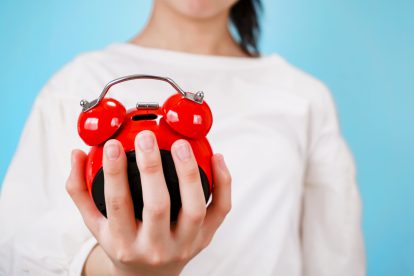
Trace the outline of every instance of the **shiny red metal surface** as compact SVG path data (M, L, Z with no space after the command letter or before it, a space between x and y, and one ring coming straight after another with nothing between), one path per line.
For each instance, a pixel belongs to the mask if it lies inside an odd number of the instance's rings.
M125 107L121 103L114 99L110 98L104 98L96 107L86 112L81 113L78 119L78 132L83 141L90 146L94 146L102 143L111 137L121 126L125 117L126 111Z
M169 97L162 107L165 121L177 132L189 138L201 138L206 136L212 125L212 116L210 108L205 101L200 104L187 99L178 94L176 94Z

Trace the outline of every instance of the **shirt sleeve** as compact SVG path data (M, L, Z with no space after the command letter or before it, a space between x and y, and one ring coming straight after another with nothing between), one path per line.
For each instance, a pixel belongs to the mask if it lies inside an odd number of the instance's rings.
M21 136L18 147L7 172L2 187L0 202L0 275L80 275L85 260L93 246L96 242L84 224L82 218L67 194L65 188L65 183L70 170L70 153L73 148L84 147L77 136L76 125L77 116L66 107L76 105L79 109L79 104L69 97L63 100L59 95L69 95L76 86L74 64L63 69L49 81L35 101Z
M328 89L324 86L319 99L312 109L310 130L309 157L305 182L302 223L302 240L304 272L304 276L345 276L352 275L357 276L365 274L365 261L363 241L361 227L361 203L357 187L354 161L349 149L341 135L334 102Z

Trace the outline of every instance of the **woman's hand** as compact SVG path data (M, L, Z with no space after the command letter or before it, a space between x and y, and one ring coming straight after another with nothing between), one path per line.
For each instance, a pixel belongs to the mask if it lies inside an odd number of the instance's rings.
M135 142L137 164L140 171L144 205L142 222L135 219L134 210L127 177L127 160L121 144L115 140L107 141L104 147L103 165L105 184L105 199L107 211L107 219L100 213L89 196L86 186L84 171L86 156L81 150L75 150L72 154L72 170L66 185L68 192L77 206L86 224L110 260L111 274L118 275L178 275L190 260L209 244L215 232L220 225L231 208L231 177L227 169L222 156L217 154L212 157L213 180L214 186L211 204L206 208L198 167L189 143L184 140L179 140L174 143L171 150L179 181L182 205L176 225L170 225L170 200L162 169L160 154L154 134L149 131L142 131L137 136Z

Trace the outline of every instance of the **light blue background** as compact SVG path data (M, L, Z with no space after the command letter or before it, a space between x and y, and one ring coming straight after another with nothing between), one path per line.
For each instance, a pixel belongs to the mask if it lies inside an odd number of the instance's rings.
M324 81L331 89L336 100L344 133L355 155L359 174L358 178L364 204L364 231L368 256L368 276L397 275L414 275L414 50L414 1L404 0L387 1L329 0L304 1L300 0L278 1L266 0L265 4L264 29L261 47L264 53L278 52L288 60ZM149 13L150 1L126 0L55 1L1 0L0 5L0 63L1 99L0 117L3 125L1 129L0 180L2 179L16 147L25 120L36 95L46 81L54 72L80 52L100 48L114 41L125 41L134 35L143 25Z

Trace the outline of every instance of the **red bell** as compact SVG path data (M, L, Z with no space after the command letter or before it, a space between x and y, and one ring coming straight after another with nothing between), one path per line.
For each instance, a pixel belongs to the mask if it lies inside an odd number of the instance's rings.
M122 104L116 100L111 98L103 98L96 107L80 114L78 121L78 132L83 141L90 146L98 145L109 139L120 127L124 121L126 110Z
M210 109L206 102L198 103L188 99L179 94L175 94L167 99L162 108L164 114L164 118L170 127L180 134L193 139L205 137L209 131L212 125L212 114Z

